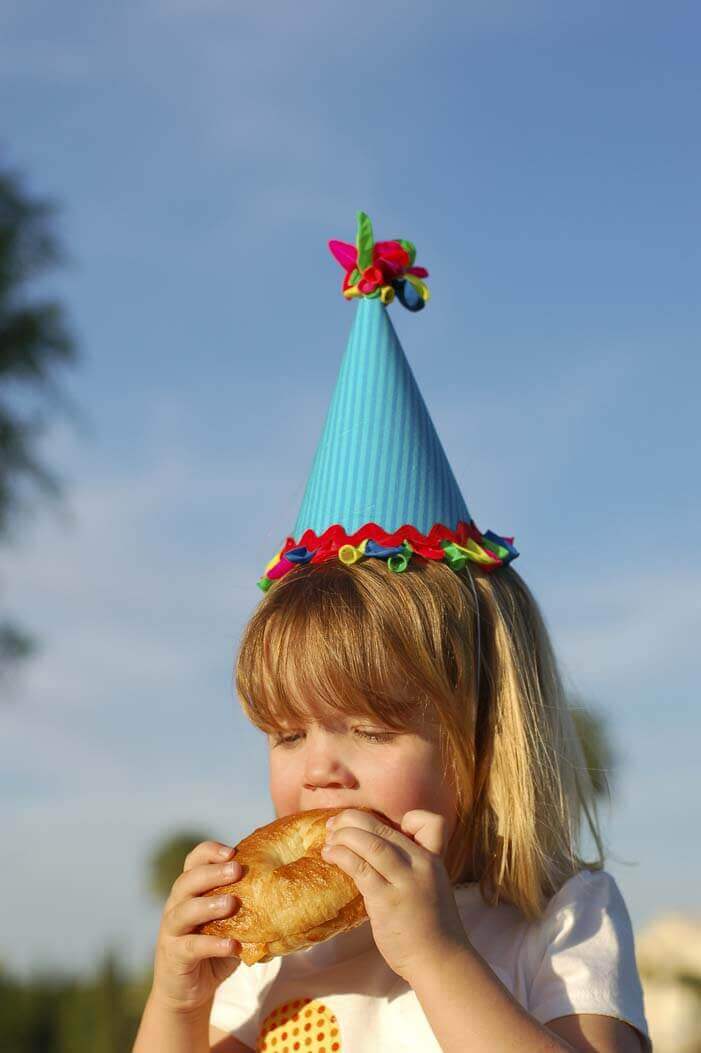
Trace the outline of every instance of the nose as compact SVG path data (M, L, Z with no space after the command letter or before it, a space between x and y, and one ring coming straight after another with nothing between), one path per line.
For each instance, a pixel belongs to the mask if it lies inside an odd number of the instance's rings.
M347 752L342 741L343 736L328 733L322 729L315 728L308 731L305 743L305 766L304 777L306 785L311 788L342 787L347 789L357 787L358 781L347 758Z

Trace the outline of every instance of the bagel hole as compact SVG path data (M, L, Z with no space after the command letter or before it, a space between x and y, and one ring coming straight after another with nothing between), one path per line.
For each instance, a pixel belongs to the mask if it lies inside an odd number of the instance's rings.
M271 854L274 861L275 868L293 863L309 854L309 849L312 843L298 833L296 831L288 840L279 844Z

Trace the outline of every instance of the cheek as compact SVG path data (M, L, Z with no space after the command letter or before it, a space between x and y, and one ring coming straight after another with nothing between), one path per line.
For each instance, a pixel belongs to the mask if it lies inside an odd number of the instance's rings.
M293 796L297 793L300 783L300 777L295 764L289 756L281 758L273 749L268 757L269 771L269 787L272 800L278 811L288 812Z
M424 759L420 756L386 756L380 765L376 766L373 780L376 788L389 805L393 805L393 810L403 812L417 808L428 808L436 795L436 773L422 763Z
M407 811L420 808L442 814L451 819L455 816L457 804L456 794L450 782L443 776L441 760L436 750L424 748L419 750L410 758L406 758L396 771L388 772L386 776L388 786L392 787L395 797L400 798Z

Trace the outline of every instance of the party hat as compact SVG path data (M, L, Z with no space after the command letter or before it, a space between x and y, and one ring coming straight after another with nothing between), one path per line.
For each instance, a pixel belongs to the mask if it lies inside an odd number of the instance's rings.
M506 565L518 556L512 540L489 531L483 534L472 519L386 308L396 297L411 313L423 308L431 295L424 281L429 272L414 265L416 250L405 238L375 243L369 216L359 211L356 245L331 240L328 247L346 271L341 289L346 300L359 299L351 332L293 533L269 563L257 585L264 591L299 564L319 563L336 557L348 565L369 557L386 560L389 571L404 572L413 553L429 559L445 561L457 571L470 559L489 570Z

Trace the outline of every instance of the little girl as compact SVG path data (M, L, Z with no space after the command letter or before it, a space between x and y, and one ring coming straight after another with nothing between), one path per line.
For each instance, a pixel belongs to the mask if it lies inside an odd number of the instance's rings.
M510 563L518 554L509 539L479 531L467 511L385 308L395 295L412 311L428 297L409 241L374 242L361 212L356 247L330 242L347 270L343 294L361 301L295 532L265 570L263 600L244 630L237 660L236 687L246 716L267 735L271 797L276 817L319 807L344 808L328 828L326 857L355 879L369 920L320 944L248 968L239 962L236 942L196 933L199 924L235 913L235 896L219 903L205 892L242 876L227 846L205 842L191 852L165 906L156 951L153 984L133 1053L245 1053L250 1050L272 1053L505 1053L509 1051L615 1053L650 1051L630 919L618 887L604 865L593 790L542 616L532 595ZM584 860L579 837L588 828L597 858Z

